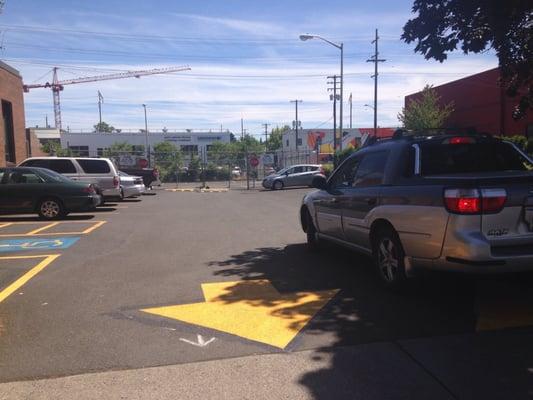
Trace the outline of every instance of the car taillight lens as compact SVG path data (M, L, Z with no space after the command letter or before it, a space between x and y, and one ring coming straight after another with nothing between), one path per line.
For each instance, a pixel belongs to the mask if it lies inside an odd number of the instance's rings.
M444 195L444 199L446 207L450 212L462 214L478 214L481 210L481 201L478 189L446 189Z
M459 214L497 213L502 209L505 204L507 196L505 189L483 189L480 191L477 189L446 189L444 195L444 201L448 211Z
M502 210L506 202L507 198L507 192L503 189L481 189L482 205L482 213L497 213Z
M83 191L86 193L90 194L94 194L95 193L95 189L92 185L88 185L90 186L84 188Z
M453 144L451 145L458 144L471 144L475 143L475 139L471 137L465 136L460 136L458 137L454 137L447 139L443 141L443 144Z
M118 176L114 176L113 179L113 186L116 188L118 188L120 183L119 178Z

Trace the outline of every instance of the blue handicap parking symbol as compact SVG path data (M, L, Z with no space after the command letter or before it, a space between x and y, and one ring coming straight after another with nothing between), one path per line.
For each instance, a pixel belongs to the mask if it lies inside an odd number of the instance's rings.
M0 252L9 252L31 250L65 249L69 247L77 241L80 237L60 237L58 238L30 238L18 239L0 240Z

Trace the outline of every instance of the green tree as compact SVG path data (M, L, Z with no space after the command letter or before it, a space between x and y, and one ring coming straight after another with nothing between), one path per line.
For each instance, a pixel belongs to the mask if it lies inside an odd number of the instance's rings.
M526 93L521 93L521 97L513 115L516 119L524 116L527 110L533 108L533 36L532 23L533 3L529 0L496 1L474 0L414 0L412 10L417 16L406 23L403 29L402 39L408 43L416 42L415 52L423 54L426 59L433 59L443 62L449 53L460 47L465 54L482 52L491 48L496 51L502 75L502 82L510 96L515 97L524 86Z
M66 149L62 148L60 143L59 142L51 141L47 141L41 146L41 150L45 153L52 156L56 156L63 157L72 156L72 152L70 149Z
M410 101L402 110L398 115L398 119L406 129L417 130L438 129L443 128L446 121L453 111L453 102L442 106L440 104L440 97L431 86L426 85L422 92L420 99Z
M179 172L183 165L183 160L181 152L173 143L167 142L161 142L153 145L153 157L155 165L159 169L161 178L164 181L175 181Z
M280 149L282 146L282 135L286 132L290 130L290 126L286 125L282 127L277 127L273 129L272 130L266 144L266 147L268 151L274 151Z
M133 145L127 142L116 142L112 144L104 151L104 156L107 157L112 157L117 156L121 154L128 153L133 153ZM144 151L144 146L140 146L139 148L142 147L142 151Z
M110 133L116 131L116 129L112 126L103 121L100 123L96 123L98 124L94 125L94 128L96 132L101 132Z

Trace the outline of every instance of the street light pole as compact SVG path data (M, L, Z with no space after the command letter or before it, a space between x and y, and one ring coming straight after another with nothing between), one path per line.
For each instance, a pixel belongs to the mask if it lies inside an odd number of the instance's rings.
M303 34L299 36L301 41L306 41L312 39L319 39L335 47L340 50L341 54L340 67L340 118L339 125L341 134L340 135L340 150L342 150L343 132L343 81L344 83L343 76L343 58L344 47L342 42L338 44L333 42L318 35L307 34ZM337 132L334 132L334 136L337 137Z
M343 88L344 84L343 77L343 44L341 41L340 45L341 57L340 78L340 121L339 125L340 129L340 140L339 145L340 151L342 151L343 143Z
M142 105L144 109L145 129L145 156L149 163L149 166L151 166L150 159L149 161L150 158L148 146L148 134L147 119L147 115L146 104L142 104Z

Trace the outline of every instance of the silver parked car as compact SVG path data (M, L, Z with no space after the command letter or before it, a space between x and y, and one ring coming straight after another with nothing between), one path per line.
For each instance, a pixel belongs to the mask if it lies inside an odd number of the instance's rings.
M262 183L263 187L267 189L278 190L291 186L312 186L313 178L317 175L323 174L324 172L321 165L317 164L301 164L288 167L281 170L266 177Z
M315 249L321 240L333 241L373 256L379 275L388 287L400 287L419 269L472 272L479 273L533 270L533 161L511 143L481 135L439 135L430 137L399 137L362 148L341 164L327 181L324 177L315 177L313 185L319 189L305 196L300 213L302 227L307 234L308 245Z
M143 178L138 176L133 176L119 170L120 188L120 193L121 199L140 196L145 192L146 188L143 182Z
M61 174L75 181L93 184L97 186L102 195L105 199L120 198L120 183L117 169L112 161L107 158L61 157L32 157L23 161L19 166L26 167L34 167L45 168Z

